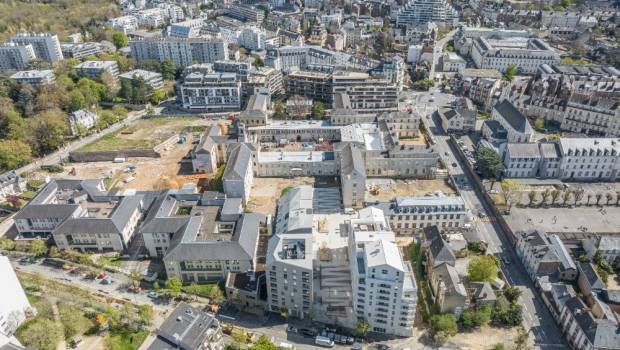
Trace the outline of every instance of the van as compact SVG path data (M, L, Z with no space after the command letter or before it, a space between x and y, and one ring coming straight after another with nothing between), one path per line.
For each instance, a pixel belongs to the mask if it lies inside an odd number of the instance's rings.
M330 348L334 346L334 341L326 337L320 335L315 338L315 344L319 346L325 347L329 347Z

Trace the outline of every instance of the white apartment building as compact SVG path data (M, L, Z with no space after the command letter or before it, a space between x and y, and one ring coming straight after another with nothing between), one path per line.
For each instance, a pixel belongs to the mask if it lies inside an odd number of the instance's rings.
M615 181L618 179L620 167L620 140L613 138L561 138L559 142L559 151L562 158L560 166L560 171L559 178L563 180L593 181L597 180L602 181Z
M140 69L136 69L119 75L120 80L128 80L141 79L145 81L154 91L163 87L163 81L162 76L160 73L148 71Z
M439 23L450 26L456 26L459 18L458 12L454 9L448 1L444 0L409 0L403 7L399 9L396 18L396 25L398 26L410 24L424 24L430 22Z
M392 202L382 204L377 207L382 209L389 222L392 231L400 235L410 235L419 231L426 227L435 226L439 227L443 229L460 228L464 227L468 217L468 213L463 200L460 196L447 196L440 194L433 196L422 196L398 197Z
M119 72L118 65L116 61L85 61L75 66L75 69L78 74L91 78L96 78L101 76L105 72L109 73L114 79L118 78Z
M179 94L178 98L181 103L183 108L193 110L215 111L238 110L241 108L241 82L234 73L206 73L194 72L185 76L184 80L178 87Z
M561 158L557 143L549 142L551 143L508 143L506 146L503 160L504 168L504 176L511 178L557 178L560 174L560 166Z
M466 61L454 52L448 52L443 54L441 58L442 66L442 70L445 72L458 72L466 68Z
M26 71L20 71L13 74L10 78L20 84L29 84L33 86L43 85L47 85L52 84L55 80L55 73L51 70L28 70Z
M86 43L65 43L61 44L61 50L65 58L74 58L78 59L90 56L96 55L102 51L103 47L100 43L92 42Z
M351 219L348 225L349 251L353 304L358 323L365 320L370 324L371 331L375 332L407 337L412 335L415 319L417 300L417 287L411 266L401 255L398 247L395 243L395 238L382 211L377 208L369 207L359 211L357 218Z
M348 72L335 72L332 76L331 85L333 94L344 94L348 95L351 108L361 110L365 109L389 111L398 109L398 85L384 79L371 79L368 73Z
M106 22L107 25L111 25L114 30L119 31L126 33L129 31L134 30L138 28L138 20L135 16L131 15L122 16L110 19Z
M14 43L5 43L0 45L0 72L10 70L22 70L27 68L30 62L37 58L31 44L21 45Z
M219 60L225 60L228 56L228 51L227 46L222 38L210 36L208 37L182 38L175 37L155 38L146 38L139 40L133 40L129 42L132 57L137 61L141 61L150 59L162 62L167 59L171 60L175 64L184 67L197 63L212 63Z
M560 56L546 43L540 39L536 38L523 38L513 37L509 39L495 39L480 37L474 40L471 52L471 56L477 68L488 69L496 69L501 72L505 72L509 65L515 65L519 74L535 74L538 68L542 64L560 64Z
M38 33L30 33L22 32L24 33L19 33L11 37L11 42L21 45L32 45L36 58L45 61L52 63L63 60L63 56L57 35Z
M237 42L239 46L253 51L258 50L263 50L265 47L266 34L264 30L256 27L244 27L240 32L237 38Z
M0 297L3 301L0 305L0 338L2 335L11 336L26 319L27 314L36 312L30 304L13 268L12 264L8 257L4 256L0 256L0 279L2 282L2 288L0 288ZM9 345L6 349L17 349Z

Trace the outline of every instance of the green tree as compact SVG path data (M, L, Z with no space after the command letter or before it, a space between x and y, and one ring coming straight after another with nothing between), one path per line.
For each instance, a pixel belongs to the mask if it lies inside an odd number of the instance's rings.
M274 111L273 116L274 119L285 119L286 117L285 107L283 103L280 101L274 103L273 110Z
M438 314L432 316L430 320L433 337L437 340L442 342L453 336L457 333L458 329L456 320L453 314Z
M556 203L560 196L561 192L559 190L555 189L550 192L551 200L551 204L554 205Z
M509 302L513 303L517 302L522 293L521 289L515 286L511 286L504 290L503 294Z
M84 96L80 90L76 89L69 93L70 103L70 111L75 111L80 110L85 108L87 104Z
M33 256L37 257L45 255L48 251L47 245L46 244L43 240L39 239L35 239L30 242L30 243L28 247L28 253Z
M536 198L536 192L532 190L528 193L529 206L531 207L533 204Z
M425 79L416 81L412 84L412 88L415 90L422 91L428 91L434 84L433 80L429 79Z
M534 122L534 129L539 132L540 132L544 131L544 127L545 123L544 124L544 119L539 117Z
M480 256L473 257L468 266L468 270L469 276L471 281L486 281L490 282L494 280L497 276L498 270L498 265L497 261L495 257L491 255L480 255Z
M258 55L254 55L254 59L252 64L255 68L259 68L264 66L264 62L262 58Z
M157 89L159 90L155 90L150 97L149 100L152 104L157 105L165 100L166 100L166 92L162 89Z
M466 329L471 329L480 327L488 324L491 318L492 308L487 305L483 305L477 308L470 308L464 311L461 315L459 321L462 327Z
M153 319L153 306L148 304L138 305L138 315L143 325L150 325Z
M313 119L320 120L325 118L325 107L323 103L319 101L314 101L314 102L312 106L312 115Z
M68 305L62 304L58 306L59 311L59 315L64 329L64 335L65 339L84 333L91 325L89 320L85 318L83 314L80 310L75 307Z
M500 182L505 202L509 211L514 203L519 201L523 187L520 182L510 179L505 179Z
M370 330L370 325L366 319L363 320L357 323L356 328L356 332L363 338L365 338L368 334Z
M123 32L115 32L112 36L112 40L117 49L123 48L128 46L128 39L125 33Z
M500 156L492 149L488 147L482 147L476 154L475 156L477 163L478 168L483 176L487 178L493 178L498 175L502 168L502 162Z
M55 150L64 144L64 138L69 129L67 120L64 114L58 110L49 110L39 113L34 117L29 119L29 127L33 137L34 142L33 149L36 155L43 155Z
M7 237L3 236L1 236L0 239L0 249L3 250L7 251L11 251L15 249L15 242Z
M162 74L162 78L166 80L175 80L176 76L176 72L177 70L175 65L170 59L166 59L160 63L160 73Z
M512 64L509 64L503 76L503 80L510 82L512 81L517 73L517 69L516 65Z
M0 140L0 172L4 170L16 169L29 163L32 158L32 151L29 145L19 140Z
M277 350L277 348L265 335L261 335L257 341L248 348L248 350Z
M173 297L177 296L181 291L182 287L182 283L180 279L177 277L172 277L168 279L167 279L165 283L165 286L169 294Z
M16 336L22 344L28 347L39 350L55 350L62 337L62 333L59 324L50 319L42 317L38 317L30 321L29 321L17 330Z
M492 349L495 350L506 350L506 348L504 344L502 343L496 343L493 347Z
M224 294L218 285L214 286L209 290L208 297L212 303L219 304L223 303L226 299Z
M494 305L492 319L497 323L508 326L516 326L522 323L523 319L522 310L521 304L517 303L513 303L509 302L505 296L499 295Z
M131 281L132 287L138 287L143 278L143 275L136 269L132 269L130 272L129 277Z
M546 205L547 203L548 198L551 196L551 190L547 188L541 193L542 201L541 199L541 204Z

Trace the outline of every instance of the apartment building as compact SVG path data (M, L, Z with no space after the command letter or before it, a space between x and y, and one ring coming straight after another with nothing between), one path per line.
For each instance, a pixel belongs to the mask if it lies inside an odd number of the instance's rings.
M75 67L76 72L81 75L91 78L96 78L100 77L105 72L109 73L114 79L118 78L119 74L119 70L118 65L116 61L85 61L78 64Z
M62 53L65 58L74 58L78 59L90 56L94 56L103 51L103 46L99 43L91 42L86 43L65 43L61 44L61 49Z
M286 75L284 79L284 88L288 97L295 96L295 95L304 96L315 100L322 101L327 104L331 104L332 100L331 73L311 71L295 71Z
M569 344L572 349L600 350L613 349L619 349L620 339L620 327L615 319L603 318L596 317L593 312L584 301L577 297L572 297L565 302L561 310L560 319L560 326Z
M218 60L213 63L212 68L214 72L222 72L233 73L237 74L237 79L243 82L247 82L247 80L249 73L252 69L252 65L248 62L241 62L229 60ZM191 66L185 69L190 69L193 67Z
M283 95L284 91L283 75L281 71L270 67L260 67L251 69L248 73L247 80L243 85L243 92L246 97L254 94L258 91L264 91L272 97L279 97Z
M436 226L446 230L463 228L469 215L463 200L460 196L446 196L442 194L432 196L423 196L397 197L394 201L377 206L383 210L390 223L391 230L400 235L409 235L421 231L424 227Z
M269 234L266 218L262 215L253 213L243 213L241 200L237 198L229 198L220 193L213 192L197 193L192 189L166 190L158 195L149 211L140 230L145 242L145 246L150 256L162 259L166 268L167 276L176 276L186 283L203 283L216 280L225 280L229 272L245 273L256 269L258 256L258 239L260 234Z
M364 162L362 152L356 145L348 144L339 152L340 168L340 174L342 197L342 203L345 208L362 208L365 200L366 182L366 171Z
M472 131L475 129L475 125L477 118L477 110L473 105L471 100L465 97L454 100L449 108L439 108L438 112L443 130L449 133L454 132L459 133Z
M445 52L441 57L442 71L447 72L457 72L462 70L466 68L467 62L455 52Z
M264 10L260 9L253 6L242 4L230 4L225 11L226 15L241 21L247 22L262 23L264 19Z
M620 149L620 141L613 138L561 138L559 142L559 152L562 158L560 166L559 178L563 180L568 180L591 181L597 180L602 181L616 181L619 175L620 163L619 157Z
M243 28L239 34L237 41L238 45L252 51L262 50L265 48L266 32L260 28L248 26Z
M21 45L9 42L11 43L6 43L0 44L0 71L15 70L23 70L28 68L30 62L36 59L35 52L31 44Z
M228 49L223 39L218 37L209 36L205 37L186 38L170 37L161 38L159 37L138 39L130 41L131 55L136 61L151 60L155 60L160 63L167 59L171 60L175 64L184 67L197 63L212 63L219 60L225 60L228 56Z
M241 83L237 78L236 74L232 73L203 73L196 72L185 75L182 83L177 85L177 90L179 91L178 100L184 109L192 110L213 111L240 110L241 106Z
M388 222L380 209L370 207L359 210L357 218L351 219L348 223L348 252L350 259L353 304L357 321L367 320L373 332L407 337L412 335L415 318L417 299L417 287L411 266L408 261L404 259L395 243L394 233L390 231Z
M32 45L35 55L37 59L53 63L63 60L63 55L57 35L53 34L33 33L22 32L15 35L10 38L10 41L19 45Z
M128 80L130 81L138 79L142 80L154 90L159 89L163 87L163 82L162 75L159 73L140 69L137 69L118 75L121 80Z
M429 22L433 22L448 26L456 26L458 22L459 16L457 12L447 0L409 0L398 11L396 17L396 25L401 26L409 24L424 24Z
M3 285L0 295L3 297L3 301L0 305L0 341L2 340L3 336L11 337L17 329L26 319L28 314L37 312L32 307L16 274L11 262L7 256L0 256L0 279ZM6 347L0 342L0 347L8 349L20 349L9 346L10 344Z
M398 107L398 86L385 79L371 79L368 73L349 72L342 72L340 71L333 74L331 84L333 94L346 94L350 102L351 108L359 110L384 111L395 111Z
M519 74L535 74L538 68L542 64L560 64L560 56L546 43L540 39L536 38L523 38L513 37L509 39L495 39L479 37L473 40L473 45L471 51L471 56L477 68L488 69L496 69L501 72L505 72L509 65L515 65Z
M134 30L138 28L138 20L135 16L131 15L122 16L113 18L106 21L106 24L112 26L113 30L120 31L126 33L129 31Z
M376 67L370 71L371 76L387 80L396 85L399 92L402 91L404 81L405 63L402 57L398 56L394 56L385 59Z
M10 76L10 78L20 84L28 84L33 86L46 85L52 84L55 80L55 75L53 70L27 70L17 72Z

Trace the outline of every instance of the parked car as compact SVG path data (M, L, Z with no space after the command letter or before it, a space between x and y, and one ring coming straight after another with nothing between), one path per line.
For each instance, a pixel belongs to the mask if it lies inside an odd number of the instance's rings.
M159 293L158 293L154 291L149 291L147 294L148 297L152 299L156 299L160 297Z
M319 346L325 347L329 347L330 348L334 346L334 341L326 337L320 335L315 338L315 344Z
M298 332L298 329L295 327L291 325L290 324L287 328L288 333L289 332L296 333Z
M301 328L300 330L299 328L299 333L305 336L310 337L314 337L316 334L316 332L310 329L305 328Z

